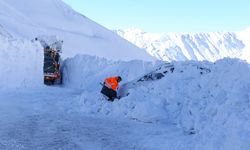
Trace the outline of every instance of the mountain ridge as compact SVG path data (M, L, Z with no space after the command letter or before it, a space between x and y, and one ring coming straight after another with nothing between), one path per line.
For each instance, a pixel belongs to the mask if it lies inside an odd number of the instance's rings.
M121 29L113 31L125 39L136 45L141 48L144 49L150 54L161 60L170 61L175 61L196 60L200 61L202 60L215 61L222 58L227 57L246 59L248 58L247 53L247 48L250 43L245 41L249 37L247 33L248 29L241 32L224 32L212 32L190 33L148 33L136 28L130 29Z

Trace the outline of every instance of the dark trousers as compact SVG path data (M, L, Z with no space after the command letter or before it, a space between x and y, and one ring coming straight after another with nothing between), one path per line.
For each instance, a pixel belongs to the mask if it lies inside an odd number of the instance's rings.
M109 88L105 86L103 86L101 92L103 94L109 98L108 100L110 101L114 101L114 100L117 96L117 92L112 89Z

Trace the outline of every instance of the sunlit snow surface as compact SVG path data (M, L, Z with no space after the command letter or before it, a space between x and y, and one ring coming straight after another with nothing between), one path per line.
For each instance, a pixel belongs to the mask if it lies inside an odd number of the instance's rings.
M122 62L114 62L90 56L80 55L66 61L65 67L71 67L65 70L65 84L60 87L44 87L1 90L0 95L1 99L0 114L0 143L1 149L106 149L147 149L152 150L156 149L191 150L202 149L207 150L216 149L248 150L250 141L249 136L250 114L249 92L250 88L249 64L237 59L224 59L214 63L204 62L173 62L175 69L172 73L166 74L164 78L154 81L146 81L129 89L129 95L112 103L105 100L99 92L101 88L99 82L103 81L104 76L119 74L124 78L121 84L128 83L137 79L157 67L161 63L153 64L140 61ZM200 68L208 68L210 72L202 72ZM95 66L89 67L90 62L95 62ZM76 63L84 60L86 63Z
M130 60L135 59L150 60L154 59L149 54L123 39L111 31L75 11L60 0L0 0L0 35L1 33L1 27L6 32L16 38L23 38L29 40L33 39L40 35L56 35L59 39L64 41L64 50L63 57L65 58L74 56L77 54L85 54L103 57L115 60Z

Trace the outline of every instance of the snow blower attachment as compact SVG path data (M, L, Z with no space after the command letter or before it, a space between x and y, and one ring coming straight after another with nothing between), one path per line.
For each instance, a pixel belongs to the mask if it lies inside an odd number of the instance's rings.
M48 85L61 84L62 82L62 75L60 65L61 61L60 54L62 51L62 47L63 41L59 40L54 36L49 37L47 36L42 36L35 38L35 40L39 41L43 47L44 49L44 64L43 68L44 74L44 84Z

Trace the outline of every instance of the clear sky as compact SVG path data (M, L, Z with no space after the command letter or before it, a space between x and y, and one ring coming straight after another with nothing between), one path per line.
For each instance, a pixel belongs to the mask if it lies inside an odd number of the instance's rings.
M122 29L136 27L134 28L139 28L147 32L197 32L204 31L202 32L217 31L238 31L250 27L250 0L62 0L73 8L87 17L104 26L110 29Z

